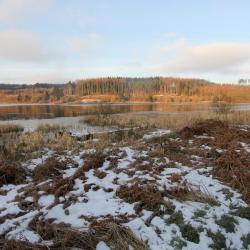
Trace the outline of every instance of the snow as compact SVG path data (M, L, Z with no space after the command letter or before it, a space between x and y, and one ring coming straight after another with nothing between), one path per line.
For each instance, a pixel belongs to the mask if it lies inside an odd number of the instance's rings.
M144 134L143 139L147 139L146 140L154 138L158 138L164 135L170 134L171 132L171 130L158 129L157 131L154 131L147 134Z
M98 243L96 247L96 250L110 250L110 248L102 241Z

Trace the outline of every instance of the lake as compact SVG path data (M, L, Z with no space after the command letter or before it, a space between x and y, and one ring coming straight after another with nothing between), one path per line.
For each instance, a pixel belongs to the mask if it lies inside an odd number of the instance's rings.
M178 103L168 104L158 104L140 103L138 104L97 104L61 105L47 105L45 104L41 105L37 104L27 105L5 105L7 104L0 105L0 120L35 119L48 119L62 117L74 117L87 115L91 115L101 113L108 113L112 114L117 113L143 112L148 111L167 111L171 112L176 111L186 111L203 110L207 110L208 106L204 104L205 105L197 105L186 103L182 104Z
M207 103L202 104L184 103L131 103L109 104L64 104L60 105L42 104L29 104L25 105L7 104L0 104L0 123L10 123L19 124L25 127L25 129L32 129L40 123L59 124L63 126L73 126L74 129L82 129L83 124L79 125L79 121L83 119L85 116L103 113L109 114L128 113L161 113L168 113L193 112L199 112L211 110L211 106ZM242 110L250 110L250 104L242 104L240 105L235 105L233 109ZM84 128L86 131L86 123Z

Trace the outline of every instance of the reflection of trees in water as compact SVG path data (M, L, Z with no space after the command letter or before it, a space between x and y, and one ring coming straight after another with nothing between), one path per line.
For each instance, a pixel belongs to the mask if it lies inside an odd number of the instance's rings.
M26 119L33 118L42 119L60 117L72 117L76 116L97 114L104 113L108 114L119 113L139 112L148 111L188 111L200 109L200 107L196 105L179 105L157 104L141 104L129 105L123 104L125 105L106 105L72 106L50 105L29 105L7 106L0 106L0 119Z

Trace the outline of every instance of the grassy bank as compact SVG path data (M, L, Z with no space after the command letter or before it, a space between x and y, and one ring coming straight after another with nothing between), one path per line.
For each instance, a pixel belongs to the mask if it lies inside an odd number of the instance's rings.
M239 125L250 125L250 111L238 111L230 112L226 114L222 114L214 112L207 112L184 112L169 114L160 113L156 114L152 113L138 114L134 113L122 114L109 115L105 114L101 114L87 117L81 121L90 125L99 126L118 126L122 128L127 127L127 128L138 127L146 129L150 129L161 128L169 129L178 130L186 126L191 126L200 121L211 119L217 120L224 121L230 124Z

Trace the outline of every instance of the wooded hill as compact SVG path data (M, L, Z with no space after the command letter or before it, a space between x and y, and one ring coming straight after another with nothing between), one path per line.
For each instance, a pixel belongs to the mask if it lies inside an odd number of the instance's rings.
M52 102L62 102L89 101L104 102L145 101L173 102L178 101L184 102L207 101L211 101L215 98L222 97L233 102L250 102L250 86L244 86L229 84L222 85L199 79L164 77L136 78L112 77L106 77L104 78L96 78L79 80L65 84L59 84L55 85L46 83L31 85L20 85L0 84L0 99L1 103L7 102L12 103L29 103Z

